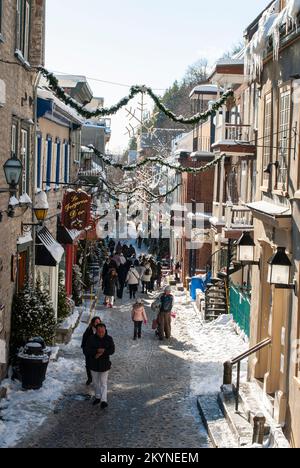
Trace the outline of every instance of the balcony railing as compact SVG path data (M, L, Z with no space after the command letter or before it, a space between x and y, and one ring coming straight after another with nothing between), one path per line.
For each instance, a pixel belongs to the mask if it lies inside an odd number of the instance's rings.
M250 143L253 139L253 133L252 126L248 125L242 125L226 123L225 126L221 125L217 127L216 132L216 141L226 140L227 141L234 141L245 142Z
M104 172L103 167L103 162L98 156L93 153L89 152L83 152L82 154L81 161L81 165L79 174L82 176L88 176L92 177L99 176L103 176Z
M225 210L225 224L226 228L233 229L244 229L249 228L253 226L253 216L251 211L247 207L235 205L232 206L228 205Z
M225 203L214 202L213 207L213 213L211 223L215 226L223 227L230 230L232 229L244 231L253 229L253 216L251 211L247 207L236 205L232 205Z

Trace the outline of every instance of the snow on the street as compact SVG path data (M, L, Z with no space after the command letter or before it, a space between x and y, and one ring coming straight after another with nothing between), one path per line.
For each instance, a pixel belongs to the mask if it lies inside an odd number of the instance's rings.
M60 348L65 354L73 356L71 360L64 357L60 358L57 362L50 361L47 372L47 377L41 390L35 391L23 391L20 382L7 379L0 384L7 389L7 399L1 400L0 405L0 448L13 446L30 432L43 423L49 413L53 411L58 400L70 389L78 379L82 379L83 365L82 357L77 357L75 351L80 348L82 335L87 325L81 322L74 334L72 340L69 345L65 346L61 345Z
M190 378L190 395L192 399L203 393L217 392L222 384L223 370L223 363L244 351L249 345L236 333L234 325L230 317L224 316L215 322L207 324L203 324L195 308L187 301L185 293L175 292L176 304L175 309L176 317L173 321L173 338L184 344L184 352L175 349L167 343L156 343L167 353L179 353L189 370ZM85 379L85 373L83 357L80 348L82 335L87 325L81 322L74 334L70 344L61 348L63 356L56 362L50 362L47 374L47 378L42 389L38 391L22 391L20 383L7 380L2 384L8 389L8 398L1 401L0 410L0 447L12 447L43 423L49 414L53 412L58 400L74 391L74 386ZM120 307L120 312L128 311L128 303ZM245 375L246 363L244 363L243 371ZM88 316L88 309L83 315ZM114 336L116 343L119 337Z

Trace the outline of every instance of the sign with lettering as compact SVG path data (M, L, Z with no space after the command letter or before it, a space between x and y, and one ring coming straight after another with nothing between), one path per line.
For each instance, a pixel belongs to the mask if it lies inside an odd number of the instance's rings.
M77 191L72 190L65 193L63 201L62 212L62 224L65 228L70 229L82 230L89 226L91 218L91 197L85 192L81 190Z

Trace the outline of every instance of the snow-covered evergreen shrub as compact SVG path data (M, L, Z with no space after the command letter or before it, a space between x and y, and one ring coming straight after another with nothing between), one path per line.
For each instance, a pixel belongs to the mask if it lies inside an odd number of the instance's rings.
M71 303L67 296L63 279L64 275L63 271L60 271L59 274L58 298L58 323L61 323L71 314L72 310Z
M82 305L83 299L83 287L82 274L78 265L74 265L73 268L73 278L72 285L73 299L75 303L76 307Z
M45 341L47 345L52 345L56 332L56 325L55 314L50 297L47 291L42 290L40 283L38 282L35 288L31 285L27 284L24 289L14 296L12 311L11 344L12 353L14 353L31 338L37 336L41 336Z

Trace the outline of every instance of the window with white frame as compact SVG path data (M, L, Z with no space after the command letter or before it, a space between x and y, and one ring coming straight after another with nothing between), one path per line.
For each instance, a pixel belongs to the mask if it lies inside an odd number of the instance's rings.
M16 45L17 53L21 55L24 60L28 62L29 60L29 52L30 32L31 10L31 0L17 0L17 6L16 29Z
M279 164L278 171L277 184L277 188L286 191L287 187L288 179L287 181L288 173L289 162L290 148L290 131L291 109L291 93L290 89L286 90L282 89L280 93L279 108L278 138L277 160Z
M18 124L17 122L13 122L12 124L11 133L11 153L17 157L18 139Z
M264 123L263 156L263 186L268 186L269 180L269 174L266 173L265 170L271 162L272 150L272 92L265 97L264 110Z
M64 181L65 183L69 183L69 179L70 163L70 147L69 143L65 141L64 144Z
M29 134L28 130L24 129L21 129L21 160L23 168L22 173L21 188L21 192L24 193L28 193L29 189Z

